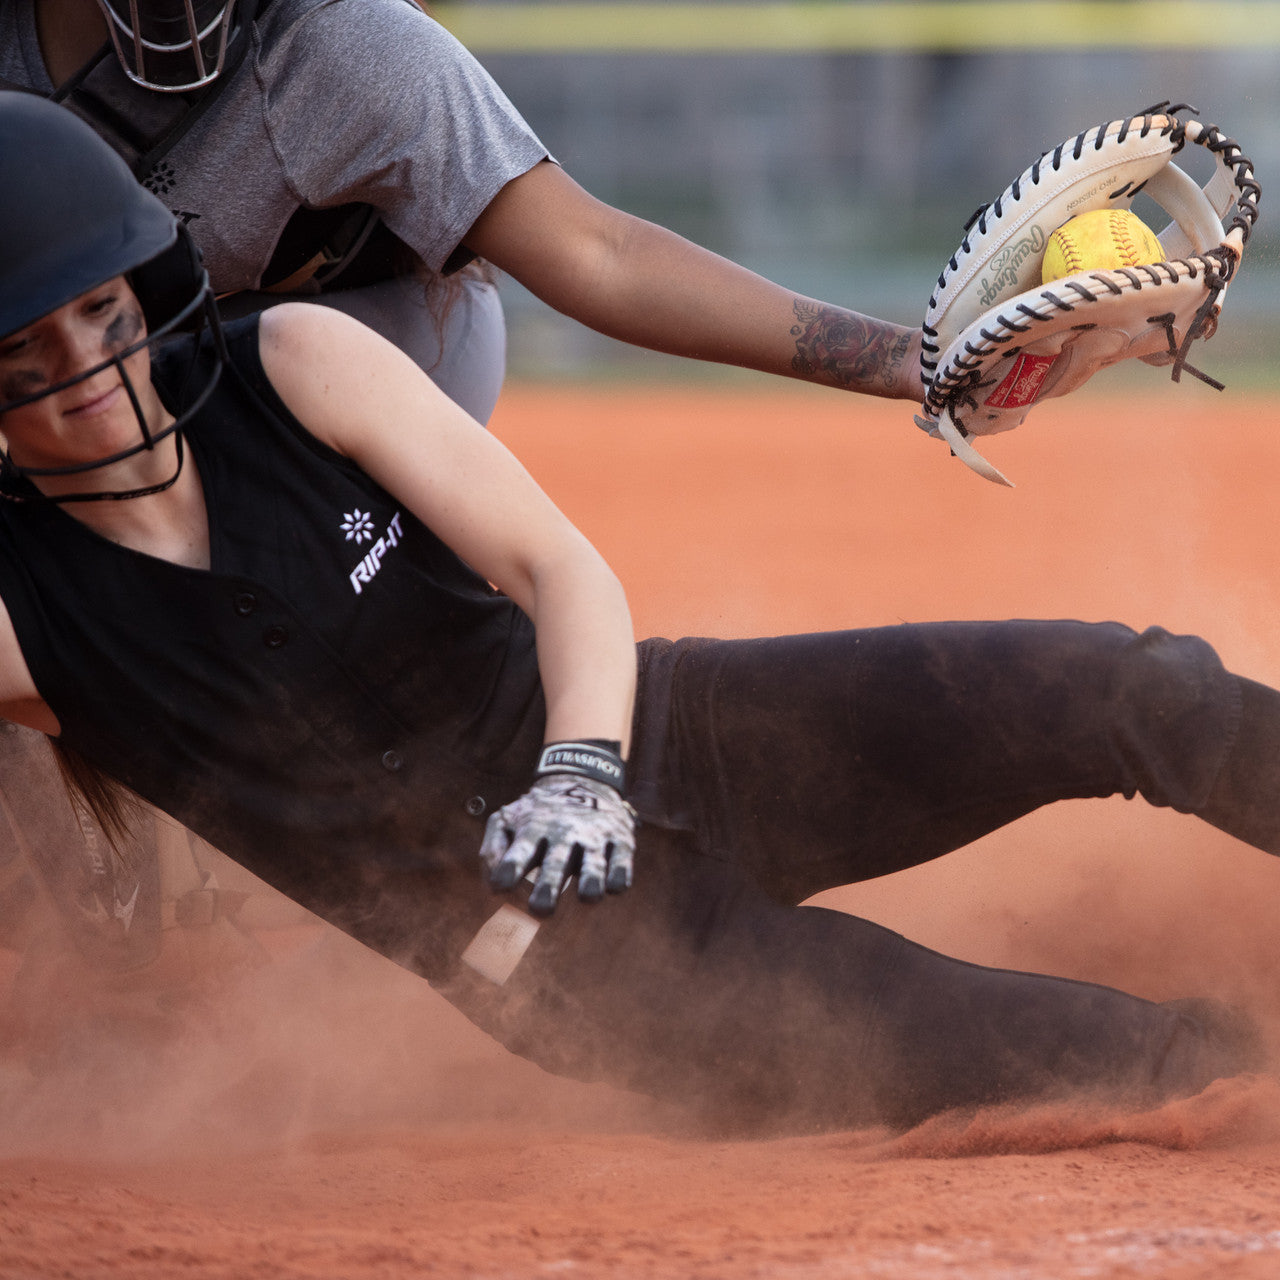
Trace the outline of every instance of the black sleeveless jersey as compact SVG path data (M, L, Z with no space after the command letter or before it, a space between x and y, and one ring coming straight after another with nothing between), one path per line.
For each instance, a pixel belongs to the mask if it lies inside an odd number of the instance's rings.
M525 790L541 742L544 710L530 619L471 570L397 500L299 425L272 390L259 361L256 316L227 327L231 364L185 435L204 490L210 526L211 570L185 568L111 543L47 501L0 502L0 591L38 690L61 722L63 742L276 886L319 910L315 882L362 865L394 871L462 868L477 879L483 815ZM158 356L153 376L168 404L181 399L177 370L189 365L190 347Z

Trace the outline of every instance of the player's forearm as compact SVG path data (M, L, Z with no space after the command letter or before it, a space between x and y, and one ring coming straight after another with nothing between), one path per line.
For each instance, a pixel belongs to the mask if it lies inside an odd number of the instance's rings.
M539 669L547 707L545 735L547 742L596 737L620 742L623 756L628 752L636 681L636 657L631 617L623 589L614 574L584 541L584 552L540 566L534 574L531 612L536 626Z
M740 266L655 225L631 218L625 235L582 261L581 269L544 282L542 298L595 330L629 343L690 358L729 364L873 395L917 399L918 331L797 295Z
M797 295L657 225L628 215L590 196L555 164L547 161L507 184L472 227L464 242L554 308L607 335L643 347L692 358L735 365L875 395L919 399L919 332Z
M517 590L536 626L539 669L546 701L545 743L559 749L541 753L527 793L490 814L479 854L494 888L509 891L537 867L526 909L537 916L552 913L568 876L576 875L578 899L591 903L631 886L636 848L635 812L624 798L626 760L636 681L636 656L627 604L618 580L584 539L578 536L550 539L524 561ZM584 740L595 740L591 748L582 749Z

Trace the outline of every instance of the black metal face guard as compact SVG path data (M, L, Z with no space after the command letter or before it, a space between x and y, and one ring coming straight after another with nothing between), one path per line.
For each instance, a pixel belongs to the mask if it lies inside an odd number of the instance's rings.
M126 23L111 4L98 0L106 18L111 41L122 69L128 79L141 87L155 92L168 93L190 92L208 86L222 74L226 57L228 38L234 14L234 0L229 0L208 24L201 30L191 0L186 0L185 9L187 39L177 44L161 44L142 37L142 19L137 0L129 0L130 23ZM180 83L165 83L148 73L148 62L160 62L178 56L188 56L193 60L195 76L182 78ZM210 56L206 57L204 43L213 37L217 42Z
M15 488L13 482L39 476L61 476L86 473L111 465L145 451L153 450L158 443L179 431L199 411L214 390L228 357L213 298L205 287L166 324L88 370L19 399L0 404L0 435L3 431L3 416L8 412L43 399L89 379L112 366L117 367L143 437L136 445L90 462L53 467L22 467L12 461L7 449L0 450L0 498L16 501L39 499L56 503L133 498L159 492L174 484L182 470L184 454L181 434L177 440L177 470L167 481L140 489L49 495L30 484ZM205 311L196 333L207 324L213 337L216 358L208 381L165 429L154 433L150 430L136 390L123 364L134 354L165 339L199 310Z

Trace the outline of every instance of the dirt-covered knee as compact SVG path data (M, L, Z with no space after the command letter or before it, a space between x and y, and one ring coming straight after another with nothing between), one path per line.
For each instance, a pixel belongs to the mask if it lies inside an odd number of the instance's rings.
M1214 649L1200 637L1175 635L1153 626L1125 644L1116 657L1110 695L1112 743L1135 787L1149 802L1183 811L1196 811L1204 806L1229 753L1238 728L1240 708L1239 682L1224 669Z

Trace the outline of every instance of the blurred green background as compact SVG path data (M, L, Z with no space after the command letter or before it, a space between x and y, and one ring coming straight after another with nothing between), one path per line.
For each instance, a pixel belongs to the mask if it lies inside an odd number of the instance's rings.
M597 197L662 224L801 293L905 323L918 323L940 266L958 242L965 220L1044 151L1085 128L1166 101L1190 103L1240 143L1263 187L1262 218L1242 272L1230 289L1221 330L1197 363L1236 385L1271 380L1280 344L1280 235L1273 231L1271 176L1280 173L1280 4L1123 0L993 0L989 3L602 4L578 5L464 1L430 8L488 68L568 172ZM721 378L735 375L625 347L561 318L507 279L502 286L510 324L510 375L523 378ZM1203 156L1179 161L1203 182ZM1137 207L1159 229L1168 218Z

